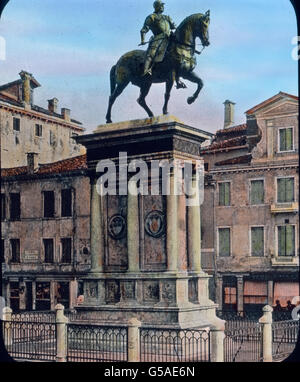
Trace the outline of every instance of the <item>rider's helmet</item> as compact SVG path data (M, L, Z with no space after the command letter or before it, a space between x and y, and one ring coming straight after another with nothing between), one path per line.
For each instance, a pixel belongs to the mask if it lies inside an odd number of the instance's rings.
M159 9L161 6L165 4L166 3L164 3L160 0L156 0L153 4L153 6L155 10L155 11Z

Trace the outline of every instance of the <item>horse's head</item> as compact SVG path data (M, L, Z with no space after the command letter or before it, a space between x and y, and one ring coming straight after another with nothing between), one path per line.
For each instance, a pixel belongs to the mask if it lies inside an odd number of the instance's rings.
M210 15L210 10L208 10L205 14L200 17L200 32L199 36L201 40L203 46L208 46L210 45L209 38L209 33Z

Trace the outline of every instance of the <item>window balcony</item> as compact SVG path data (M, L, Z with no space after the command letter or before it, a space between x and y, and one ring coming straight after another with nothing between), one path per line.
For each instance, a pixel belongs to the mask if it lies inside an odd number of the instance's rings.
M280 213L294 213L298 212L298 202L294 202L292 203L272 204L271 207L271 213L275 214Z
M275 256L277 257L272 257L271 260L272 266L299 266L299 256L288 257L282 256Z

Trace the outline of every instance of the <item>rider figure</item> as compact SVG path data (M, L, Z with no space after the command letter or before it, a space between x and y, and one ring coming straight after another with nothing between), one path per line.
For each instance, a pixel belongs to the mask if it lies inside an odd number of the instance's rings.
M152 38L150 40L148 49L146 55L144 66L144 71L143 75L152 75L152 68L155 63L163 61L168 46L171 30L177 29L175 24L170 17L163 14L164 10L164 3L161 2L161 0L156 0L153 5L155 12L147 17L141 30L141 45L145 45L145 36L150 29L153 34ZM177 84L177 88L182 88L186 87L178 78L177 74L175 74Z

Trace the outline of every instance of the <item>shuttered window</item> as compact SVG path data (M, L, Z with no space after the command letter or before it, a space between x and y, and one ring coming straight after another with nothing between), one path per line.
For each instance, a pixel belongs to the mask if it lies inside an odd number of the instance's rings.
M72 243L71 238L65 238L61 239L62 252L62 256L61 261L63 263L71 263L71 254L72 249L71 245Z
M52 191L46 191L42 194L44 194L44 217L49 218L50 218L54 217L55 213L55 207L54 192Z
M263 257L264 255L264 227L251 227L251 256L258 257Z
M264 204L264 181L262 180L252 180L250 184L250 201L251 205L255 205Z
M12 239L10 240L11 250L11 262L14 263L19 263L20 261L20 240L18 239Z
M71 217L72 215L72 189L65 189L61 191L61 216L64 217Z
M227 257L230 256L230 228L219 228L218 232L219 244L219 256L223 257Z
M13 129L14 131L18 131L19 133L20 129L20 119L18 118L13 118Z
M224 183L219 183L219 205L222 206L229 206L230 204L230 183L228 182L222 182Z
M293 149L293 128L286 128L284 129L280 129L279 132L279 151L281 152L288 151L292 151Z
M295 256L295 226L291 225L288 225L284 226L278 226L278 256L289 256L287 257Z
M53 263L54 259L54 252L53 239L43 239L44 247L45 263Z
M281 179L277 179L277 202L280 203L289 203L294 202L294 178L279 178Z
M10 220L14 221L16 220L20 220L20 193L10 193Z
M6 199L5 194L1 193L1 220L5 220L6 216Z

